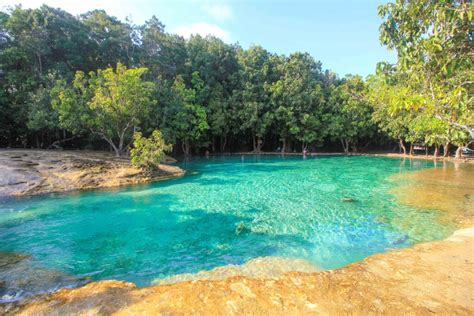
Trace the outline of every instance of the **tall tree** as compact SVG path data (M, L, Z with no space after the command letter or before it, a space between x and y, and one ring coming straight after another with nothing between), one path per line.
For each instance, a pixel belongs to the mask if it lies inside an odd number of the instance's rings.
M331 116L329 119L328 131L333 139L339 139L342 145L344 152L348 153L351 146L354 151L357 151L357 144L360 139L372 136L375 130L375 126L372 120L373 109L366 97L366 84L360 76L347 76L345 81L332 91L329 101L331 109Z
M301 142L303 151L311 143L317 140L321 141L324 136L322 121L322 114L324 102L324 96L322 91L321 82L317 80L321 77L321 64L314 61L314 60L308 53L294 53L287 58L283 57L278 58L275 62L278 73L278 80L270 85L271 98L275 115L274 124L278 131L279 137L282 142L282 153L291 147L288 143L293 139Z
M68 85L63 81L59 81L54 92L55 99L53 105L58 112L61 126L75 133L80 133L86 129L92 133L99 136L111 146L117 156L121 156L129 146L133 132L138 129L141 121L155 102L152 98L154 87L153 83L142 80L142 76L146 73L147 69L143 68L128 69L119 63L115 70L111 68L100 70L96 73L92 72L87 76L82 72L77 72L72 85Z
M269 87L276 79L274 65L271 61L269 52L259 46L253 46L239 54L239 60L241 64L242 89L238 91L241 104L238 114L241 124L242 131L249 131L251 135L253 147L253 151L257 153L261 151L264 139L273 120L274 114L271 110Z
M161 128L164 134L166 140L172 143L180 142L183 151L186 155L190 154L193 147L197 148L202 147L207 145L203 137L208 128L206 112L203 106L197 103L196 91L197 85L203 85L199 78L197 71L194 75L194 87L187 88L182 77L178 76L173 84L171 97L166 106L166 117Z

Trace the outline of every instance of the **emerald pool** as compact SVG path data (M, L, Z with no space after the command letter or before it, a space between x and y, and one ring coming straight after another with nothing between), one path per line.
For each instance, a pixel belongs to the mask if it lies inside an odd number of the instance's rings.
M50 269L77 277L89 277L95 280L114 279L131 281L140 286L149 285L152 280L182 273L192 273L228 264L241 264L255 257L268 256L284 256L304 259L323 269L337 268L362 259L372 254L409 246L415 243L444 238L454 229L438 223L435 211L416 209L400 205L389 190L397 184L389 178L393 175L433 167L433 161L414 161L379 157L357 156L329 156L304 158L300 156L224 156L206 158L195 158L178 163L188 172L186 176L145 185L109 190L100 190L0 200L0 252L12 252L30 255L29 265L37 269Z

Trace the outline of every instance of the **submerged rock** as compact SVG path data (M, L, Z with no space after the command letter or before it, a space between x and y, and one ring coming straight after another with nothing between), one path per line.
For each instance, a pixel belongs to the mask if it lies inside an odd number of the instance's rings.
M245 233L249 233L251 230L247 227L246 226L244 222L240 222L236 227L235 231L236 235L244 234Z
M56 270L42 268L38 266L31 260L30 256L16 253L10 253L0 252L0 304L17 301L28 297L40 294L49 293L65 287L75 287L84 285L92 280L85 278L78 278Z
M340 200L343 202L357 202L357 200L351 197L344 197Z
M320 271L320 269L307 261L300 259L272 256L267 257L261 257L252 259L242 265L228 265L200 272L193 274L189 273L181 274L161 279L157 279L152 282L155 285L171 284L183 281L210 280L222 280L230 277L239 276L243 276L253 278L277 278L287 272L293 271L304 272L313 272Z
M24 260L30 257L27 255L17 253L9 252L0 252L0 271L4 270L13 265L17 264L23 260Z

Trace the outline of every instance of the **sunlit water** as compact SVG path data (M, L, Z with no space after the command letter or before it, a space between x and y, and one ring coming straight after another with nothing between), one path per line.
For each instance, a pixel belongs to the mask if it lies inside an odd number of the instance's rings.
M88 276L95 280L104 279L117 279L131 281L141 286L148 285L152 280L180 273L191 273L229 264L241 264L255 257L268 256L284 256L304 259L323 269L337 268L376 253L424 241L445 238L454 228L437 223L435 211L416 209L400 205L388 191L397 184L388 179L392 174L432 167L433 161L414 161L376 157L345 157L341 156L312 158L263 156L230 156L226 157L193 159L179 164L187 170L187 175L181 178L110 191L103 190L25 198L0 200L0 251L30 254L30 266L56 270L78 277Z

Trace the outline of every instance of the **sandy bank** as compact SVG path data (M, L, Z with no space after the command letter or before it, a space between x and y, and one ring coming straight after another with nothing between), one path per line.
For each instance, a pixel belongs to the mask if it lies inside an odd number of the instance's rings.
M0 150L0 196L18 196L67 191L83 189L106 188L142 183L160 179L183 175L184 171L178 167L163 164L158 171L152 173L143 171L130 165L129 159L117 158L108 152L86 151L29 150Z

